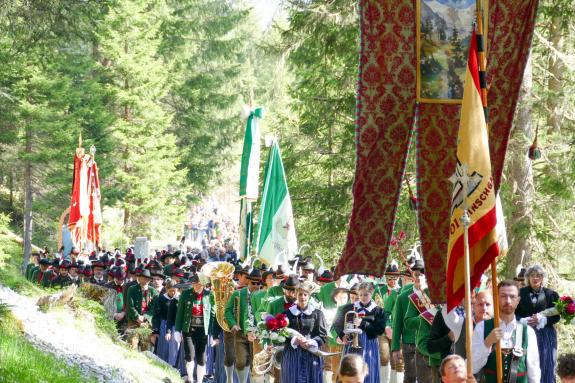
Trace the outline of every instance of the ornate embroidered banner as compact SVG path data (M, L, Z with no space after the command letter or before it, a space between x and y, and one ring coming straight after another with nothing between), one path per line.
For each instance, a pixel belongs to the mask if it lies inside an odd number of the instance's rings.
M416 79L415 24L415 0L375 1L361 0L360 4L361 36L361 51L357 92L356 139L357 163L353 189L354 203L345 248L337 269L338 275L346 273L357 273L383 275L386 266L387 252L393 228L395 214L414 117Z
M355 273L383 275L386 263L415 110L416 42L416 0L360 0L361 35L361 52L359 70L356 124L357 156L356 173L353 191L354 202L346 244L335 274ZM454 169L460 105L419 104L419 125L416 130L417 146L418 219L430 295L433 302L445 302L445 265L447 250L451 185L448 179ZM533 31L538 0L490 0L487 67L489 92L488 103L490 110L490 153L494 180L497 188L500 182L510 130Z

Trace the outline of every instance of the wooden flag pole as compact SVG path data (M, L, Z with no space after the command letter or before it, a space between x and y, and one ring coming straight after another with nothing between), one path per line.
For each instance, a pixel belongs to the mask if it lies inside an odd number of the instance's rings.
M465 314L467 318L465 322L466 342L467 368L467 375L468 379L473 378L472 344L473 326L471 303L471 293L469 248L468 233L468 228L471 222L468 212L467 200L469 176L468 175L467 164L462 164L462 173L461 178L463 197L463 214L461 218L461 222L464 228L464 269L465 273L464 277L465 285Z
M498 328L500 325L499 300L498 293L498 286L497 277L496 260L491 262L492 282L492 289L494 308L494 328ZM496 363L497 383L503 383L503 371L502 354L501 345L500 341L496 341Z
M478 37L478 57L480 77L483 81L480 80L481 84L481 96L486 118L486 128L489 133L489 125L487 104L486 51L486 46L484 37L483 22L483 11L481 5L481 0L476 0L477 35ZM492 290L494 306L494 327L498 328L500 324L499 309L498 285L497 278L496 259L491 262L492 280ZM496 341L496 373L498 383L503 383L503 370L501 346L500 341Z

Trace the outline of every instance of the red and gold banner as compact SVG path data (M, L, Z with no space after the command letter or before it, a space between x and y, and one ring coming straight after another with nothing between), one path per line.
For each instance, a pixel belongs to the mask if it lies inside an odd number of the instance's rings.
M100 184L97 164L93 158L79 150L74 159L74 169L72 187L72 193L68 225L74 245L80 249L87 248L93 250L100 242L100 227L102 223L102 219L100 203Z
M466 209L470 220L468 232L470 275L469 275L471 286L477 285L483 272L499 254L497 235L496 195L491 170L487 127L480 89L478 57L476 37L473 32L470 46L465 81L457 144L457 163L455 172L452 178L453 186L449 232L446 291L448 311L458 305L465 297L465 286L464 227L461 220Z

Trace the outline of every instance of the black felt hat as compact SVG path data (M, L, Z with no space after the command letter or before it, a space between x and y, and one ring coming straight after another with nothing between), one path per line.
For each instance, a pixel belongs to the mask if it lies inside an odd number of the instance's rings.
M138 276L144 276L142 277L152 278L150 271L147 269L143 269L139 274L138 272Z
M290 274L286 280L281 282L280 285L283 289L289 290L293 290L297 289L298 286L299 288L300 282L299 277L295 274Z
M326 283L333 282L334 278L333 272L332 274L331 271L327 270L326 270L318 277L318 281L323 282L328 282Z
M251 281L255 281L260 282L262 277L261 272L258 268L253 268L249 274L248 273L247 279Z

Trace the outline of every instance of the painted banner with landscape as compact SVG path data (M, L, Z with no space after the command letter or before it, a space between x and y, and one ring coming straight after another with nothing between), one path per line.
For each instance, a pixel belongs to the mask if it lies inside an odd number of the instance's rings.
M467 53L476 12L476 0L418 0L417 46L418 58L417 77L418 101L425 102L460 102L462 98Z

